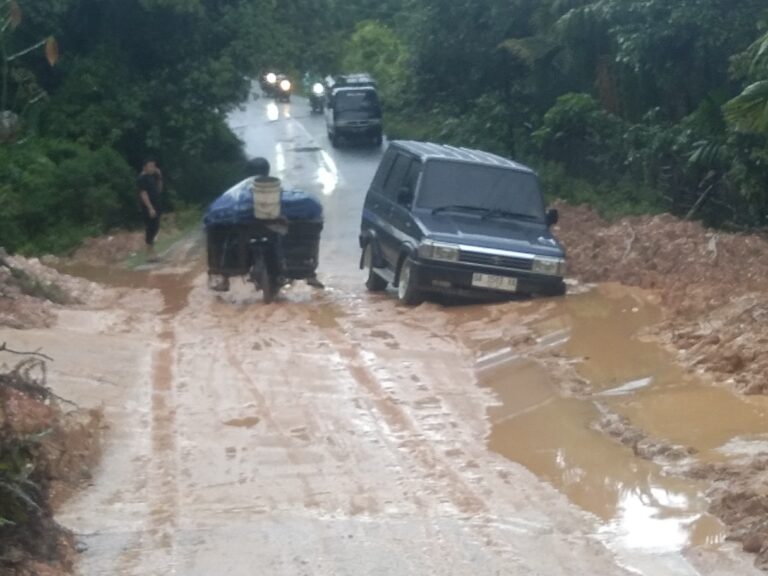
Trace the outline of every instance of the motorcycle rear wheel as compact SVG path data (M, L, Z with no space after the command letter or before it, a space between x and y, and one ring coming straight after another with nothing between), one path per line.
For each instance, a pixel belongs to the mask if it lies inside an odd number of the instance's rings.
M276 283L269 273L268 267L265 263L262 267L259 274L259 284L262 291L262 299L264 304L269 304L273 302L277 294L277 287Z

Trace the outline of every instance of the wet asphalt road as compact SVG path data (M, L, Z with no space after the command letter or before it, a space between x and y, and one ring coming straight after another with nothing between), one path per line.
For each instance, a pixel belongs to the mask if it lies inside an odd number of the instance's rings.
M199 261L172 261L148 275L147 290L124 294L112 310L73 311L65 330L29 335L50 352L69 350L60 372L66 393L86 405L102 405L109 425L103 460L91 486L60 511L59 520L76 531L88 548L79 564L80 575L318 575L625 575L753 574L750 563L715 537L715 546L689 546L687 537L673 546L639 545L623 537L634 519L622 508L605 471L596 483L582 483L599 493L602 480L607 497L595 497L602 509L581 509L567 488L590 474L565 446L555 457L552 447L533 444L521 452L515 450L548 428L567 432L585 411L568 400L563 411L539 371L545 360L531 368L514 363L515 343L535 342L546 348L585 311L603 307L603 298L617 300L617 315L645 304L626 293L568 297L571 306L544 301L514 305L447 308L428 303L412 310L398 305L391 294L371 295L364 291L357 241L362 201L383 149L329 147L322 116L312 116L304 99L283 105L255 97L229 119L250 156L265 155L285 184L315 193L323 201L325 213L320 275L329 288L321 293L300 284L284 292L279 302L265 307L251 286L237 281L225 296L209 292ZM655 470L637 469L644 482L626 479L621 494L638 493L641 502L665 492L696 500L697 489L656 485ZM526 427L505 429L515 414L534 412L541 405L559 410ZM501 384L512 374L526 374L519 397L506 397ZM585 433L586 452L614 454L603 439ZM674 531L693 517L687 507L674 522ZM658 515L674 517L673 507L652 508L647 508ZM661 524L644 523L642 531L659 531ZM505 456L523 461L546 481ZM492 370L509 363L503 378ZM520 337L532 321L531 337Z

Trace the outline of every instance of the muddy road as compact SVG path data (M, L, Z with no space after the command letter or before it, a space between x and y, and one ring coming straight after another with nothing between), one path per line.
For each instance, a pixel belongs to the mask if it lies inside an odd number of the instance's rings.
M616 285L572 286L567 298L487 304L399 306L391 294L366 294L356 241L363 196L379 160L381 149L329 148L322 117L310 115L307 103L298 97L289 105L254 98L229 119L252 155L265 155L284 182L316 193L324 202L326 218L319 273L328 288L320 292L300 283L284 292L277 303L265 307L252 287L236 280L226 295L208 291L199 236L172 248L160 266L135 273L80 268L77 272L120 288L110 306L61 311L57 327L12 333L17 347L42 348L53 357L61 394L86 406L102 406L107 426L103 458L90 487L68 502L57 516L87 546L78 563L81 576L339 575L757 575L752 558L725 539L725 528L707 510L704 484L671 473L685 459L719 460L735 437L747 442L766 431L766 404L762 398L743 398L700 381L678 368L673 357L646 333L660 319L659 303L649 293Z

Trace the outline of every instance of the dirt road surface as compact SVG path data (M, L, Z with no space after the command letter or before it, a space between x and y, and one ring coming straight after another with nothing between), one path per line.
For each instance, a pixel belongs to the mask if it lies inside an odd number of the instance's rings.
M298 283L272 305L264 306L251 286L235 281L229 294L208 291L199 243L194 237L169 252L159 266L134 273L81 269L82 273L118 287L100 305L59 312L57 327L20 331L0 330L0 338L51 355L60 393L86 406L102 406L107 426L103 458L90 487L68 502L57 517L86 544L78 566L81 576L340 575L757 575L752 558L724 538L725 528L708 513L703 483L667 474L663 465L641 453L656 450L672 463L717 449L733 437L765 431L765 407L742 402L721 389L709 389L696 414L706 422L709 407L729 402L733 416L728 430L684 426L666 406L669 394L683 399L698 384L676 366L670 354L643 335L661 317L657 301L647 293L612 284L595 287L573 285L569 297L491 305L401 307L391 294L371 295L364 290L356 240L363 197L382 150L328 147L321 118L310 116L308 104L297 97L291 105L255 99L230 116L250 155L267 155L279 177L322 198L326 215L320 274L328 289L321 292ZM626 418L643 425L629 443Z

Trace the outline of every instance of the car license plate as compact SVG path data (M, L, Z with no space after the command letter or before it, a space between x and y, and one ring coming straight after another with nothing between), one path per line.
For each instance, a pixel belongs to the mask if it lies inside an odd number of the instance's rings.
M513 277L508 277L478 273L473 273L472 282L473 286L497 290L513 292L517 290L517 279Z

